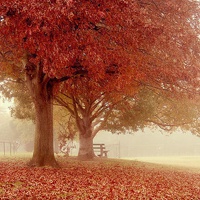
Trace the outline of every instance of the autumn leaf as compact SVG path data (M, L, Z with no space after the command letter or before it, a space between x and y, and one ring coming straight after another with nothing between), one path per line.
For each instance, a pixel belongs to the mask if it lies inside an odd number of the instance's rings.
M99 159L95 161L82 163L73 158L68 160L60 158L60 162L61 168L57 169L45 167L41 168L30 168L26 167L24 159L15 159L12 161L2 159L0 163L0 199L45 199L74 199L78 200L91 199L138 199L142 198L153 199L198 199L200 196L200 176L199 172L193 172L164 167L158 165L148 164L132 161L122 161Z

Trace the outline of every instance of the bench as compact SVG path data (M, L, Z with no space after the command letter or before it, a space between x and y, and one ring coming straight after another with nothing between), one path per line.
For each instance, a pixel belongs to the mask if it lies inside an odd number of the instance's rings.
M108 150L106 150L105 145L106 144L93 144L93 148L94 152L98 152L99 153L98 156L101 157L107 157Z

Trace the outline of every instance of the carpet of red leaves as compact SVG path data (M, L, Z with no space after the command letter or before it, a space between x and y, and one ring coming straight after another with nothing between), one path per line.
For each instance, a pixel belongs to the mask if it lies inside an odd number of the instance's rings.
M85 161L80 162L74 159L60 159L61 168L52 168L48 167L36 168L30 168L26 166L26 160L22 159L6 160L0 158L0 200L19 200L17 199L26 200L30 199L33 200L47 199L58 200L66 199L73 200L80 200L97 199L115 200L150 199L160 199L173 200L177 199L190 200L195 200L200 199L200 173L196 172L184 171L177 170L160 166L147 164L134 161L119 161L107 159L83 162Z

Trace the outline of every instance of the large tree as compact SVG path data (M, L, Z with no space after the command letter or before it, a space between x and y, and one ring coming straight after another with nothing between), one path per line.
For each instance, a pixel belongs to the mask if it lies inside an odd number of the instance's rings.
M93 140L97 133L102 130L106 130L115 133L132 133L138 130L144 129L146 126L153 128L158 126L162 129L172 132L179 127L183 130L192 130L196 129L196 123L199 122L199 104L195 101L182 94L181 98L172 98L166 93L158 89L145 86L141 86L138 92L133 94L129 88L122 93L118 91L113 91L109 93L102 92L100 84L98 90L93 88L95 84L85 77L81 79L76 79L70 83L70 88L67 89L68 93L64 93L60 92L55 98L60 105L66 108L71 115L71 118L76 125L79 133L79 137L80 147L78 156L85 159L94 158L93 145Z
M186 0L164 2L160 0L149 1L143 0L107 0L90 1L76 0L49 0L41 1L35 0L31 1L25 0L20 1L10 0L0 1L0 39L1 73L11 76L15 80L23 74L26 78L26 83L34 102L36 117L36 127L34 152L31 164L36 165L57 165L53 153L52 99L53 93L60 87L53 87L60 82L75 76L79 78L86 75L94 85L101 83L105 91L115 90L122 91L130 85L134 86L134 94L142 84L170 91L172 95L182 92L191 92L199 83L198 74L199 76L199 2Z
M108 118L113 109L116 104L123 100L119 94L119 99L117 99L117 92L115 92L108 94L108 89L105 85L103 88L103 81L97 82L87 77L79 77L78 79L75 77L70 80L66 83L60 86L60 92L55 98L58 103L62 106L64 106L71 115L78 130L79 134L79 158L84 159L90 159L94 157L93 146L93 139L98 132L103 129ZM110 85L110 90L113 90L114 85Z

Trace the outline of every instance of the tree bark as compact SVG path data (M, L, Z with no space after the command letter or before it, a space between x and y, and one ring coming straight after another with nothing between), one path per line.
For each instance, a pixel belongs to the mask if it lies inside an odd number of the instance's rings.
M34 104L35 108L35 132L34 149L32 158L29 164L31 166L43 166L47 165L55 167L58 165L55 159L53 145L53 89L53 85L50 81L49 77L43 73L42 68L38 66L33 66L32 64L28 63L26 67L27 72L26 75L26 82L33 99Z
M43 165L57 166L57 163L54 156L53 143L53 110L52 97L51 93L52 91L52 87L44 87L38 86L41 87L38 91L35 91L35 95L37 100L34 102L35 106L36 119L35 120L35 132L34 149L33 156L30 162L30 165L35 166L45 166Z
M86 120L82 119L80 123L79 121L79 149L78 158L81 160L92 160L95 156L93 148L93 141L92 130L91 123L87 124L88 120Z
M80 144L79 149L78 158L81 160L92 160L95 156L93 148L93 140L92 136L87 136L84 134L79 134L79 146Z

